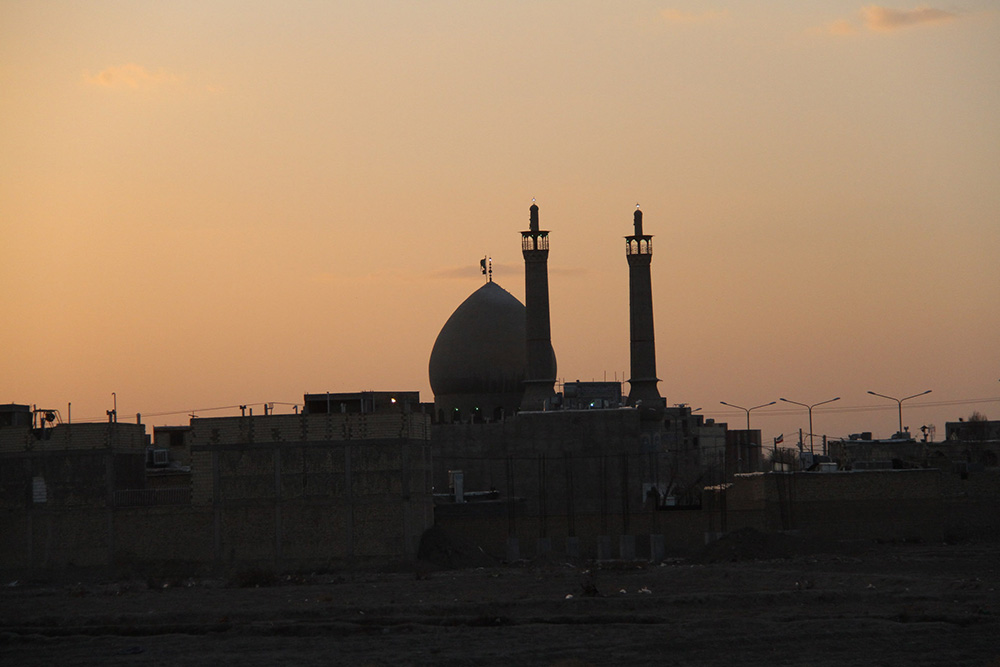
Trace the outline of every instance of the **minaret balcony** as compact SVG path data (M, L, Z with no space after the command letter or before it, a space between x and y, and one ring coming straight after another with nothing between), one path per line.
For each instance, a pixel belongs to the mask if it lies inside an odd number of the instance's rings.
M627 255L652 255L652 247L651 236L647 236L637 237L634 236L630 237L626 237L626 247Z
M522 251L547 251L549 247L547 230L539 232L522 232Z

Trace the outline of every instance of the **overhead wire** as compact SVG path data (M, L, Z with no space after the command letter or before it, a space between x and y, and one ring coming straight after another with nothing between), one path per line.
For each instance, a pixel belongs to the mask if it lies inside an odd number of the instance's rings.
M257 401L259 402L204 408L196 408L180 410L153 412L138 412L143 418L164 417L180 415L188 415L193 416L199 413L214 412L225 410L238 410L246 407L283 405L284 406L298 406L302 403L274 401ZM104 418L75 418L74 423L81 423L102 422L107 420Z
M1000 397L993 398L963 399L944 401L924 401L905 404L906 410L923 409L935 407L944 407L960 405L975 405L987 403L1000 402ZM876 405L862 405L815 408L816 413L836 414L843 413L879 411L896 411L899 407L895 404L880 404ZM783 416L801 413L801 408L779 408L767 410L763 409L752 412L754 418L768 416ZM717 410L713 409L707 412L713 414L742 415L743 411L725 409Z

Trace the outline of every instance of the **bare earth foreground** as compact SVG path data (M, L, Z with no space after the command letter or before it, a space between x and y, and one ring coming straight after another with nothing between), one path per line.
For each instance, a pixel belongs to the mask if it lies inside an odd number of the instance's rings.
M1000 666L1000 543L981 542L952 545L904 544L811 545L744 531L725 537L694 558L657 564L564 562L557 560L447 570L428 562L393 573L322 573L273 577L265 572L238 572L228 579L167 578L73 581L4 582L0 594L0 662L4 665L272 665L276 664L439 665L500 664L577 665L977 665Z

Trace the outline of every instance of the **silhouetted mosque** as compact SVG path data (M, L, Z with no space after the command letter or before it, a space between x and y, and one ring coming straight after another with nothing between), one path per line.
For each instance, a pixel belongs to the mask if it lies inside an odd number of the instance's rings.
M612 478L637 490L632 505L642 505L647 497L656 505L670 497L693 498L702 484L713 479L705 476L703 466L722 466L727 427L705 420L683 405L668 408L658 390L651 277L652 235L644 233L641 209L634 212L634 233L625 237L629 275L630 387L626 401L618 382L570 382L556 393L557 359L551 343L548 278L549 232L540 228L538 205L531 204L528 229L520 233L525 269L525 305L493 281L491 277L455 310L435 340L429 363L430 384L434 393L434 423L432 430L435 489L453 489L458 471L465 491L491 491L505 498L535 498L521 509L529 514L545 513L545 499L538 494L539 485L562 504L568 495L576 507L598 511ZM759 457L759 438L752 458Z
M517 411L553 410L562 406L561 399L555 392L557 371L556 356L551 343L548 278L549 231L539 229L539 208L531 204L529 230L522 231L522 252L525 264L525 304L492 281L492 277L457 308L440 331L431 352L429 374L438 422L495 421L513 416ZM665 406L657 387L651 272L652 236L643 233L641 209L634 212L634 234L625 238L630 281L630 388L627 405L644 409L647 417L659 416Z

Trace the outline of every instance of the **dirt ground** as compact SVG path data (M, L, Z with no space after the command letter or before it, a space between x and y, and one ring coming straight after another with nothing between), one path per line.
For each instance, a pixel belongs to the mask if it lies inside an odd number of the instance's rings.
M949 665L1000 667L1000 543L821 545L745 531L721 539L692 558L650 563L537 561L446 569L462 559L461 550L443 543L424 554L428 558L402 571L274 575L265 571L235 573L227 578L182 579L175 577L119 580L0 582L0 664L13 665L365 665L740 665L894 666Z

